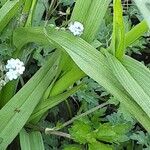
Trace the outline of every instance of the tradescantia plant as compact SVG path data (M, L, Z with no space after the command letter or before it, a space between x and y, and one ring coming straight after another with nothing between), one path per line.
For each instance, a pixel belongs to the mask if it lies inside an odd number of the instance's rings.
M132 44L148 30L148 26L145 20L137 25L125 34L125 30L122 9L121 0L113 0L113 31L110 45L106 48L100 47L98 52L97 48L102 44L98 42L98 46L92 44L96 41L97 33L110 3L110 0L83 0L77 0L74 7L70 20L71 23L79 22L84 28L84 30L80 37L78 36L74 36L70 31L56 28L50 25L46 22L44 26L34 27L32 24L33 13L36 7L36 0L9 0L7 1L3 1L3 5L0 11L0 31L4 31L3 30L11 19L16 16L18 11L23 7L21 16L16 29L13 33L13 44L15 45L16 49L13 54L13 58L19 58L25 62L27 61L27 57L25 54L25 47L30 43L36 43L49 46L55 48L54 52L50 55L45 63L29 81L16 93L17 80L9 82L6 86L3 87L0 93L0 149L6 149L13 140L19 134L20 141L22 150L26 149L24 145L28 145L28 149L44 149L43 143L40 132L34 131L28 134L23 127L33 124L37 124L41 118L51 108L59 104L72 94L76 92L82 85L76 86L68 90L68 88L80 79L87 75L92 78L107 90L111 94L122 103L125 108L134 116L149 133L150 131L150 73L149 69L141 63L126 55L125 56L126 48ZM112 149L105 146L103 147L106 149ZM98 145L103 146L95 141Z

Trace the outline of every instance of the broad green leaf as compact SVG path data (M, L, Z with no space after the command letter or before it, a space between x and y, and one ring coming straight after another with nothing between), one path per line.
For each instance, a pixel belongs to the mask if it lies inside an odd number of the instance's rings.
M0 108L2 108L12 97L15 93L16 91L16 85L18 82L18 80L14 80L14 81L9 82L5 85L1 91L0 100L1 98L0 103Z
M87 17L84 23L84 29L85 27L84 33L82 37L85 40L90 43L95 39L99 31L101 23L102 23L104 17L109 5L110 1L111 0L93 0L90 7L88 11Z
M124 88L137 103L146 113L150 118L150 97L138 83L131 75L127 70L122 64L122 63L113 56L107 52L106 54L108 62L112 69L112 70L120 83L121 83Z
M85 4L85 0L78 0L75 5L74 10L72 14L71 20L74 21L78 21L82 23L83 23L84 27L84 33L82 37L85 40L91 43L95 38L100 27L100 25L102 21L107 9L110 2L110 0L86 0L86 2Z
M76 63L82 70L86 72L86 74L93 78L95 80L104 87L111 93L119 100L124 104L131 114L132 114L136 117L138 121L142 123L143 126L149 130L148 128L149 128L145 122L150 121L149 117L148 117L145 112L145 118L143 118L143 113L144 113L137 103L136 104L133 100L124 89L118 82L114 75L113 77L113 73L111 70L111 66L108 67L107 65L106 58L99 52L93 49L93 47L92 47L84 41L76 37L72 38L67 34L63 35L63 33L58 36L55 31L55 34L49 33L49 39L55 43L55 45L57 40L58 47L64 48ZM138 115L136 114L139 113ZM141 117L138 116L140 115ZM66 42L67 40L67 44Z
M86 2L85 4L85 0L77 0L71 16L71 21L78 21L82 23L84 23L84 22L86 19L86 17L88 13L90 7L93 0L86 0Z
M16 136L24 125L30 116L36 106L39 102L43 95L45 91L57 73L60 56L60 53L56 52L52 55L52 56L40 70L33 76L17 94L13 97L10 100L0 111L0 138L2 139L0 145L1 148L4 149L7 147Z
M121 0L114 0L113 6L114 10L113 8L114 12L113 25L113 33L112 37L111 50L112 54L116 56L117 58L122 59L124 55L125 47L125 31L123 18L123 14L122 9Z
M20 131L19 135L20 139L21 150L42 150L46 149L44 147L44 145L41 133L38 131L33 131L29 133L28 134L24 128Z
M100 52L98 51L92 46L83 40L81 38L72 36L72 34L67 33L64 31L57 31L53 29L49 29L48 33L44 33L42 28L24 28L26 29L21 28L16 31L14 39L14 44L15 42L16 46L20 47L24 45L29 42L38 42L38 43L45 39L44 44L48 42L53 43L58 49L62 49L66 51L71 57L78 66L88 75L96 81L101 85L109 92L117 98L128 110L149 132L150 130L150 119L137 103L133 100L118 81L116 77L114 75L112 71L110 66L109 66L105 56ZM17 39L19 38L20 40Z
M20 1L18 0L14 0L12 1L8 0L2 7L0 10L0 33L2 31L9 22L14 16L17 12L18 10Z
M136 60L135 60L132 58L127 56L121 61L124 66L125 66L128 71L136 81L143 89L146 94L149 95L150 98L150 70L147 68L141 63Z
M139 9L143 15L149 26L150 29L150 16L149 18L150 12L150 1L148 0L134 0Z

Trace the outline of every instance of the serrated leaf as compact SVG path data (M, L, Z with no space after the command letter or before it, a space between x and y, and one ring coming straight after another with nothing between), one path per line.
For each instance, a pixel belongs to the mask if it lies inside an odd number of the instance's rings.
M101 124L99 128L96 130L95 131L96 136L95 138L101 141L103 141L113 143L119 143L124 142L128 140L129 140L129 139L126 134L130 131L131 127L131 125L126 123L114 125L112 125L109 123L103 123L105 124Z
M69 131L69 134L70 132L72 138L77 142L81 144L85 144L86 143L90 140L92 140L93 136L92 138L91 132L91 128L90 125L87 124L79 120L75 122L74 123L72 127Z

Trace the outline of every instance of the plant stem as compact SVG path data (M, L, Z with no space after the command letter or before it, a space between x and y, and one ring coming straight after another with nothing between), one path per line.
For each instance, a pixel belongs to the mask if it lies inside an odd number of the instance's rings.
M58 130L59 130L73 123L74 121L79 119L90 114L103 107L107 105L108 105L107 101L106 103L104 103L93 108L79 115L74 117L70 120L66 122L62 125L59 127L55 129Z
M72 139L70 134L69 134L62 132L53 130L53 127L52 129L50 128L43 128L43 127L31 124L27 124L26 127L32 129L36 131L39 131L48 135L48 134L53 135L55 135L67 138Z
M71 135L63 132L53 130L49 128L46 128L45 130L45 134L50 134L59 136L67 138L72 139L74 138L71 138Z
M79 119L90 114L103 107L109 104L106 102L106 103L104 103L93 108L89 110L84 113L83 113L80 115L74 117L70 120L66 122L62 125L59 127L49 128L45 128L45 129L42 127L37 126L32 124L27 124L26 127L42 132L44 132L46 134L50 134L59 136L67 138L72 139L70 135L71 134L68 134L63 132L57 131L73 123L74 121Z
M50 5L46 13L45 21L46 21L44 26L46 27L51 15L53 11L53 7L54 9L55 10L57 6L55 8L55 5L57 1L58 0L52 0Z

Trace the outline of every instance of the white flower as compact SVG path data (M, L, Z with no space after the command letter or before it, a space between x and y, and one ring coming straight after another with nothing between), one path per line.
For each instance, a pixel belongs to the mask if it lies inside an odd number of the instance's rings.
M6 79L10 80L10 81L18 78L19 74L15 71L11 69L6 73Z
M72 22L69 24L69 28L68 29L76 36L81 36L83 33L84 27L80 22L74 21L76 22Z
M7 71L6 74L6 78L11 81L11 80L16 79L22 74L23 74L24 70L25 70L24 63L18 59L15 59L11 58L11 59L7 61L7 65L5 67Z

